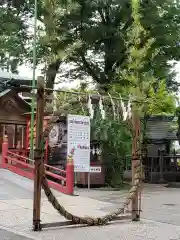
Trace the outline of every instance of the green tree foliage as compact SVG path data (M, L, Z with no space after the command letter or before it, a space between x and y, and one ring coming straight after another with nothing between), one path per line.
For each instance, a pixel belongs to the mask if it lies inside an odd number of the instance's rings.
M62 62L74 63L76 67L70 71L71 76L75 78L89 76L104 89L107 90L112 83L124 84L124 80L116 76L116 68L121 68L127 59L127 48L125 40L126 33L129 27L132 23L132 15L131 2L128 0L85 0L81 1L77 0L43 0L38 2L38 19L42 24L43 27L38 30L42 33L39 37L37 55L38 53L38 60L47 64L47 86L52 88L55 77ZM150 51L145 58L149 60L143 66L145 72L154 72L158 79L164 78L167 82L168 87L178 86L173 84L172 78L168 78L168 69L167 61L173 59L178 60L180 55L178 46L179 38L179 25L180 21L179 6L179 1L159 0L153 0L149 1L140 1L141 24L148 33L148 38L155 40L151 44L151 48L153 52L158 48L158 53L152 60ZM33 0L26 1L22 0L17 3L17 1L3 0L12 4L25 18L32 17L33 11ZM143 46L147 39L143 36L139 44ZM64 75L68 76L69 72L65 72Z
M155 90L151 87L150 86L149 95L148 108L147 115L166 115L173 116L175 115L176 105L176 96L172 93L167 90L167 85L166 87L165 81L160 81L159 84L157 91L153 91Z
M173 78L173 74L168 75L169 66L168 65L168 60L173 60L171 59L179 60L179 39L180 35L178 26L180 21L179 8L180 1L174 1L153 0L149 1L141 1L141 12L143 17L141 22L145 30L149 32L150 37L155 38L155 42L151 45L153 49L159 49L159 51L152 61L148 61L146 68L152 69L153 73L160 79L166 79L167 86L171 89L177 89L178 84L174 82Z
M145 115L174 115L175 109L175 103L176 97L167 87L166 81L159 79L155 71L149 71L146 67L149 63L154 61L161 51L159 47L154 48L155 38L151 37L151 32L146 30L142 24L141 20L142 18L142 14L140 10L140 0L132 0L132 17L134 21L129 29L128 29L126 37L126 45L127 53L126 51L127 58L124 63L123 67L119 68L119 72L120 77L126 81L126 85L123 90L122 87L118 85L114 86L115 91L123 92L130 95L138 101L136 105L142 117Z
M153 61L159 52L159 49L153 49L153 46L155 39L150 36L149 32L145 30L141 23L141 15L139 11L139 1L135 0L132 0L132 14L133 24L129 27L125 37L126 55L127 56L121 68L118 68L118 73L121 79L123 79L126 84L123 89L120 84L114 84L112 90L113 94L118 94L123 92L132 97L132 100L136 99L138 101L135 105L133 101L133 107L135 106L143 118L145 114L172 114L175 106L175 100L173 95L168 92L165 81L157 81L157 78L155 74L145 70L144 66L148 63L149 59ZM106 120L102 119L98 111L96 111L96 115L92 123L92 139L100 140L103 147L103 159L107 169L107 182L112 185L120 184L122 181L123 158L131 152L131 136L129 130L118 117L114 118L113 107L110 98L109 101L105 103ZM72 109L73 113L83 114L85 109L87 110L87 98L82 98L85 102L86 105L77 104L79 99L76 97L77 109L74 105L70 107L66 106L68 110ZM74 97L68 98L71 103L75 101ZM141 44L142 39L144 39L144 45ZM67 99L60 102L66 103Z
M151 36L151 32L146 30L143 25L141 20L142 18L142 14L140 10L140 0L132 0L132 14L133 22L130 28L128 29L126 38L127 58L124 63L123 68L119 68L120 77L126 81L126 85L123 90L122 87L117 84L111 89L116 92L122 92L127 93L131 96L134 101L132 105L133 111L137 115L143 119L142 128L141 134L142 150L145 153L146 147L148 140L146 136L147 123L149 115L174 115L175 109L175 96L167 88L167 83L158 77L157 73L151 68L152 71L149 71L147 67L150 62L154 62L156 58L160 53L161 51L159 47L154 48L154 44L157 40ZM142 155L145 161L145 154Z
M131 133L129 129L127 124L122 120L122 110L120 106L120 101L114 101L116 113L114 115L114 110L112 105L112 101L110 97L107 96L103 98L103 108L105 111L105 119L102 118L100 111L98 102L95 104L93 104L93 109L95 110L93 119L91 119L91 140L95 142L100 144L102 151L102 163L106 170L106 182L109 186L116 187L122 185L123 181L123 173L126 163L126 156L131 154ZM51 107L51 111L56 102L57 110L57 114L68 114L89 115L89 111L88 106L89 95L98 97L98 90L89 90L86 84L82 84L79 88L69 90L65 89L63 92L56 94L56 101L51 103L49 106L49 110ZM76 92L81 92L81 94L73 94ZM68 92L64 91L67 90Z
M125 168L127 157L131 155L131 143L132 139L131 132L126 124L121 120L111 118L107 109L106 114L110 116L103 119L102 119L100 114L97 112L92 122L92 133L94 138L100 141L102 148L102 155L103 163L105 167L106 171L106 182L109 186L114 187L122 186L123 182L123 175ZM112 112L109 111L112 117ZM111 108L112 110L112 105Z
M5 4L3 5L4 4L0 5L0 59L0 67L1 69L5 69L12 72L16 72L17 70L17 66L23 62L24 58L24 53L26 52L26 48L27 48L26 44L28 44L27 27L27 23L23 20L22 15L17 9L12 7Z

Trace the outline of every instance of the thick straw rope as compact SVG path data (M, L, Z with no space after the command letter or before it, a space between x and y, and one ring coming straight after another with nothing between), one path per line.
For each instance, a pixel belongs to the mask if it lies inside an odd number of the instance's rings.
M91 226L94 225L102 225L106 224L116 218L116 216L121 215L119 214L124 214L125 210L128 206L134 197L135 197L139 187L140 187L141 172L141 163L140 159L136 159L135 174L135 180L134 184L130 190L128 195L124 203L122 208L118 208L115 212L110 213L102 217L81 217L74 215L66 210L58 201L57 199L52 192L48 184L47 178L46 177L45 170L44 168L42 182L42 187L49 201L58 212L68 220L72 221L73 224L83 224ZM48 136L53 126L53 123L55 123L57 119L55 118L51 120L51 121L43 133L43 139L45 140ZM43 163L43 154L44 150L43 148L41 152L42 156L42 165Z

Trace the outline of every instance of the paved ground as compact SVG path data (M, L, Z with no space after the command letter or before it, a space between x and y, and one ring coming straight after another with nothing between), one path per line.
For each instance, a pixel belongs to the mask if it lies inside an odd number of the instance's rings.
M172 189L157 185L146 185L142 193L142 202L141 206L142 210L141 216L145 219L157 221L162 223L166 223L175 225L180 226L180 188L172 188ZM122 205L123 201L127 194L127 191L123 191L122 193L115 191L110 192L104 191L98 191L94 190L88 191L79 190L80 195L107 202L113 204L113 210ZM112 207L101 208L105 211L111 211Z
M76 227L49 229L44 230L38 233L32 232L32 205L33 185L31 181L18 176L5 170L0 169L0 240L12 239L15 240L27 239L59 240L64 239L68 240L73 239L82 240L86 239L91 240L114 240L118 239L139 240L176 240L180 239L180 189L168 189L161 186L146 186L143 194L142 203L142 209L143 209L141 222L136 223L132 223L129 221L118 222L102 227ZM70 211L78 215L101 216L114 209L120 206L127 192L107 192L91 190L90 191L82 190L78 190L79 196L73 197L63 195L54 191L60 202ZM64 221L64 218L60 216L51 206L43 194L42 195L41 218L43 222L47 222Z
M13 233L13 232L2 229L0 229L0 240L29 240L31 239L24 236L20 235L16 233Z

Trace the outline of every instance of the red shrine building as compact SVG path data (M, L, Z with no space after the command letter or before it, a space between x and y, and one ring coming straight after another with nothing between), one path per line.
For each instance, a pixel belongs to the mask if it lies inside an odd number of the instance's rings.
M17 75L13 75L12 81L14 81L13 88L11 85L10 87L4 86L3 82L7 82L12 78L3 73L3 78L0 71L0 135L0 159L2 152L2 145L4 136L6 135L8 140L8 149L12 150L23 156L28 157L30 149L30 123L31 115L30 117L31 107L31 100L30 96L28 92L25 93L27 94L19 93L25 89L22 88L26 85L31 85L31 79L25 79L21 78ZM46 142L45 149L45 162L55 167L61 168L63 164L66 166L66 149L55 149L55 152L51 153L48 147L48 142ZM103 172L101 173L91 173L91 181L92 185L103 185L105 180ZM77 183L81 185L87 185L88 177L87 173L77 173ZM100 166L99 157L92 155L91 158L91 166ZM44 129L48 122L48 115L44 119ZM64 116L60 121L61 126L63 122L66 126L66 121ZM36 125L34 125L34 141L36 134ZM58 154L53 154L56 152Z

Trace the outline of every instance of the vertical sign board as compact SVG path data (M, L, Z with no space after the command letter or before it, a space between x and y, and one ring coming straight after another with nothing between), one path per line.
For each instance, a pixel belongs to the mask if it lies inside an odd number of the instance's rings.
M68 115L68 121L67 119L68 124L67 145L67 154L69 155L73 148L75 149L73 158L74 162L74 172L89 172L90 170L90 117L86 116L74 115Z

